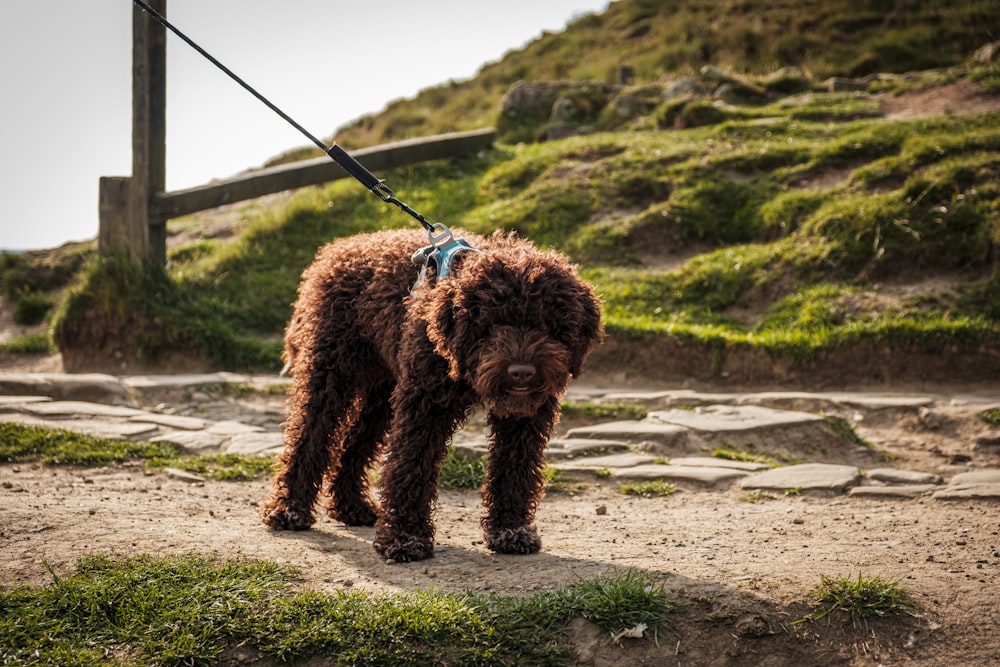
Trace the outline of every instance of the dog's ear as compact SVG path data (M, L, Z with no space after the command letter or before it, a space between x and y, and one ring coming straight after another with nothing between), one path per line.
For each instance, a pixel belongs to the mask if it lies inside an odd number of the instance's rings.
M548 326L554 337L562 341L570 353L568 372L574 377L578 377L589 354L603 339L604 332L601 320L602 303L591 287L580 279L573 270L560 269L546 272L544 280L538 282L542 288L536 302L545 310L537 314Z
M583 365L590 352L602 342L604 335L604 331L601 319L601 302L589 285L581 282L578 303L580 312L575 320L577 331L573 339L573 343L570 347L571 355L569 371L573 377L579 377Z
M468 318L462 314L465 305L455 301L461 294L450 283L438 286L432 293L424 311L428 339L434 347L436 353L448 362L450 379L459 380L466 371L464 366L463 341L468 337Z

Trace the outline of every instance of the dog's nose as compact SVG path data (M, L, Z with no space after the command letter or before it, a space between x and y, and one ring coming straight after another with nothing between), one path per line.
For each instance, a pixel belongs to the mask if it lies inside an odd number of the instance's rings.
M525 363L512 363L507 368L507 373L514 381L522 383L531 380L536 373L536 368L533 364Z

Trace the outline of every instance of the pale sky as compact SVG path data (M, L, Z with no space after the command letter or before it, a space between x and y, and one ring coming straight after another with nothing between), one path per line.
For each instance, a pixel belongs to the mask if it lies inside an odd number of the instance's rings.
M425 87L473 77L481 66L525 45L546 30L557 32L578 15L606 10L608 0L510 0L487 3L451 0L361 2L337 0L167 0L167 19L320 139L326 139L347 122L382 109L388 101L411 97ZM0 195L0 249L46 248L96 237L99 176L126 176L131 170L131 44L132 0L0 0ZM239 173L287 150L308 144L308 140L175 36L167 34L167 190L181 189Z

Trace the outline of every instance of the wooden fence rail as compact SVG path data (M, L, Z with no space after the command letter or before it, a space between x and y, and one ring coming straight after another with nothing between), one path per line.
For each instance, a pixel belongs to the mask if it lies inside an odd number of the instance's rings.
M124 253L138 260L149 260L164 264L166 257L166 221L172 218L273 193L336 180L350 176L328 156L255 171L206 185L170 192L165 192L165 127L166 85L165 28L136 6L133 15L133 62L132 175L128 177L101 177L99 196L99 249L101 254ZM352 155L373 172L425 161L470 155L489 147L495 141L496 131L488 128L409 140L353 151ZM166 0L146 0L157 11L166 17Z

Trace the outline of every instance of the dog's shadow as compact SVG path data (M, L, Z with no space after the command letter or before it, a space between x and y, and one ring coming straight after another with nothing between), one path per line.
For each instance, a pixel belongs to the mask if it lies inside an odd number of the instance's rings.
M473 592L498 592L513 593L547 589L601 575L620 568L608 555L590 554L586 557L569 557L544 551L523 556L491 553L478 539L467 547L450 542L436 544L434 558L408 563L391 563L383 559L373 548L374 528L350 527L331 522L320 522L310 530L296 531L268 532L268 539L290 540L330 557L322 578L327 581L354 580L358 575L367 581L366 588L391 590L431 588L435 590L460 593ZM309 559L311 568L317 565L314 557Z

